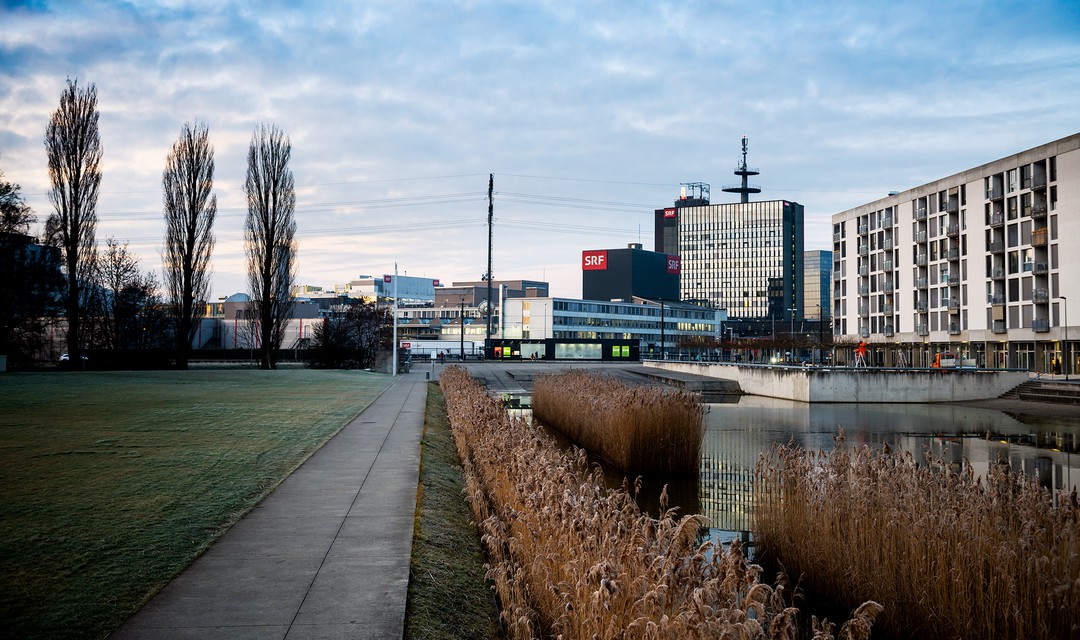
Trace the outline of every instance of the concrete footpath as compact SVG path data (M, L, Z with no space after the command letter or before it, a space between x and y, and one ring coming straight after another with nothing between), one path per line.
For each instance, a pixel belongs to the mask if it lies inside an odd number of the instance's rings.
M422 370L400 376L386 391L110 637L120 639L382 639L402 638L407 592L427 380Z

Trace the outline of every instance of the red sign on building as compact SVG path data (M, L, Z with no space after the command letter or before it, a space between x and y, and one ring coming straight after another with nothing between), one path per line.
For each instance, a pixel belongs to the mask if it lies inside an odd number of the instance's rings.
M434 287L438 287L440 286L440 282L439 279L433 279L433 285Z
M583 251L582 266L583 270L607 270L607 250L592 250L590 251Z
M680 274L681 270L681 260L680 256L674 255L667 255L667 274Z
M666 219L671 219L676 218L677 214L677 208L665 208L663 211L663 217Z
M390 275L384 275L383 277L384 283L391 283L392 281L392 276Z

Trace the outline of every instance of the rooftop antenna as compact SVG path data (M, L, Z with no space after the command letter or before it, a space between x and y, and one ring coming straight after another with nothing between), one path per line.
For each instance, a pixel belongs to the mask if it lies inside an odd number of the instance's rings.
M759 175L760 171L756 168L747 167L746 159L748 150L748 138L744 135L741 140L742 150L742 157L741 161L735 170L734 174L741 177L741 185L726 185L721 189L725 192L736 193L740 193L740 203L749 203L749 194L753 193L756 194L761 192L761 186L748 183L748 177L752 175Z

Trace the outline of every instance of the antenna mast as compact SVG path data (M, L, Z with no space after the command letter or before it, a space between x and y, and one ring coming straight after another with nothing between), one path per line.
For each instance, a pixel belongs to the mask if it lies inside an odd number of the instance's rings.
M756 168L747 167L746 159L748 150L748 138L744 135L741 140L742 148L742 157L741 161L735 170L734 174L741 177L741 185L725 185L722 190L725 192L736 193L740 193L740 203L749 203L749 194L753 193L756 194L761 192L761 186L748 183L748 177L752 175L759 175L760 171Z

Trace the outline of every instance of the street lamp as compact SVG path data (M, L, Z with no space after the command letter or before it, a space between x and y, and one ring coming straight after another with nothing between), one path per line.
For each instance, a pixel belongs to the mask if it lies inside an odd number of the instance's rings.
M459 318L460 326L460 348L461 360L463 363L465 359L464 350L464 345L465 323L464 313L465 299L463 295L460 300L460 314Z
M1059 296L1064 303L1063 307L1064 309L1064 342L1062 350L1062 355L1065 360L1065 379L1069 380L1069 368L1070 370L1068 354L1068 332L1067 309L1067 300L1066 296Z

